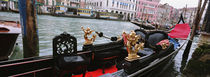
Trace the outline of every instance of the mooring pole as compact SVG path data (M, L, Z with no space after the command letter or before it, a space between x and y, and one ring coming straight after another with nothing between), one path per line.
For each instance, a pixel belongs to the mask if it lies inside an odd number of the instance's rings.
M0 1L0 12L2 9L1 4L2 6L2 1Z
M206 21L207 19L206 24L204 27L204 32L210 33L210 15L209 17L210 13L210 2L209 0L208 7L206 13L205 17L206 15Z
M36 5L35 6L36 0L19 0L19 7L20 17L22 32L23 46L24 58L31 57L39 56L39 44L38 33L37 20Z
M209 40L210 36L210 0L208 3L208 7L206 12L204 22L203 20L202 31L200 34L202 34L200 36L198 45L201 45L205 43L206 44L210 44L210 38Z
M203 5L201 9L202 1L203 0L199 0L198 8L197 9L197 13L195 18L193 22L193 26L191 34L190 39L187 44L186 48L183 55L184 59L186 56L187 58L192 44L192 42L193 40L198 26L199 26L200 21L203 14L203 12L205 8L206 4L208 0L205 0Z

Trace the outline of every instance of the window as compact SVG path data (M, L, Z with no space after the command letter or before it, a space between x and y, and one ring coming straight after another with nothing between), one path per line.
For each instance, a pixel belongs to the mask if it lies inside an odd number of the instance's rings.
M156 8L155 7L154 5L148 5L148 7L152 8Z
M100 6L102 6L102 2L100 2Z
M107 7L108 5L108 1L110 0L107 0Z
M120 1L120 8L122 8L122 3Z
M112 13L114 13L113 9L111 12Z
M133 11L134 9L134 4L132 9Z
M112 8L114 5L114 0L112 2Z
M119 4L119 3L118 1L117 4L117 8Z

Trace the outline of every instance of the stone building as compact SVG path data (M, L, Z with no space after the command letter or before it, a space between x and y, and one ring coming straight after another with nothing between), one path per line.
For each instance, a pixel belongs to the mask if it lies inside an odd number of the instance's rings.
M177 23L180 15L179 12L180 11L175 8L166 3L167 4L159 4L157 12L157 17L156 21L158 22L163 26L171 26Z
M134 18L135 17L136 1L137 0L87 0L86 3L86 7L90 9L92 9L99 12L109 12L118 14L122 14L123 16L123 20L130 20Z
M158 5L160 1L161 0L137 0L136 7L136 18L139 18L143 20L146 19L150 20L155 21L157 17L157 13Z

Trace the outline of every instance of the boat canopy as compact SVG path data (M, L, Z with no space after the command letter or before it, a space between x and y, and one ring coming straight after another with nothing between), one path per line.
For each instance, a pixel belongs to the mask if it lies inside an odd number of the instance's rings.
M179 24L175 25L175 28L171 30L169 34L168 35L172 38L186 39L187 39L188 36L191 30L188 24Z

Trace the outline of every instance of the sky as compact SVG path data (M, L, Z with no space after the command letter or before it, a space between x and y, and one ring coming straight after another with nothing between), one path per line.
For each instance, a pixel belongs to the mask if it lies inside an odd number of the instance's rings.
M198 5L198 0L161 0L160 3L163 4L167 3L175 8L179 8L177 9L181 8L186 7L186 3L187 5L187 7L197 7Z

